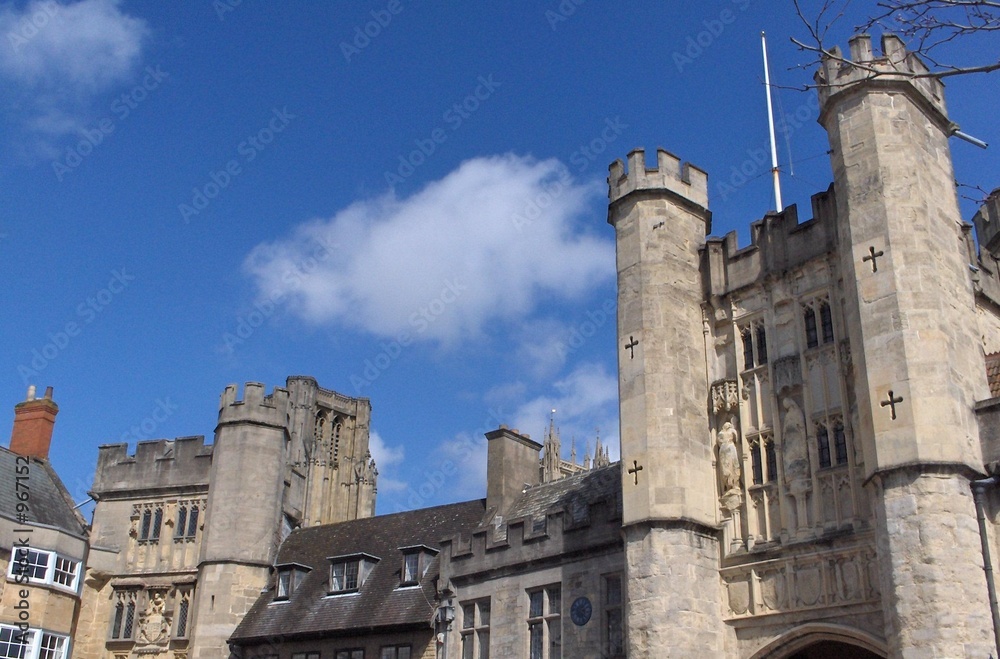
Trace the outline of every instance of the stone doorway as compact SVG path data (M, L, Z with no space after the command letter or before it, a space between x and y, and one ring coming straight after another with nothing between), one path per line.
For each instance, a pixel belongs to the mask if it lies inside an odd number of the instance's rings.
M787 657L787 659L881 659L882 656L866 649L845 643L833 641L821 641L799 650Z

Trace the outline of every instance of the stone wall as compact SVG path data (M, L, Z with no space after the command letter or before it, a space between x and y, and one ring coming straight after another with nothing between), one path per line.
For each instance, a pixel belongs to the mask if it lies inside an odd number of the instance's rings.
M719 545L716 537L682 525L668 527L640 525L626 526L627 599L626 618L628 629L628 657L665 657L673 652L680 656L723 656L727 638L720 621L723 615L720 605L722 598L718 573Z
M993 651L992 624L986 591L976 514L968 479L965 475L945 471L933 472L913 467L882 474L877 479L878 553L883 556L882 589L886 604L886 636L892 656L919 657L989 657Z

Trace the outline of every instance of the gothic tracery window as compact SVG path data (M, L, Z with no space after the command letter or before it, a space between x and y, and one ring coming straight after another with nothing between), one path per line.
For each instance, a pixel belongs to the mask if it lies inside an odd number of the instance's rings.
M820 468L831 467L831 456L828 431L824 426L818 426L816 432L818 452L819 464Z
M839 422L834 425L834 443L836 463L839 465L848 463L848 455L845 431L843 424Z

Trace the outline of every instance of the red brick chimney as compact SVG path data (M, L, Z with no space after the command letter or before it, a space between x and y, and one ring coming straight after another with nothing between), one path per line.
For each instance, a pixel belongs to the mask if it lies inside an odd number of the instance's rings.
M15 405L15 416L9 449L16 454L47 459L51 441L55 419L58 412L58 406L52 399L53 388L48 386L43 399L35 399L35 386L31 385L28 390L26 400Z

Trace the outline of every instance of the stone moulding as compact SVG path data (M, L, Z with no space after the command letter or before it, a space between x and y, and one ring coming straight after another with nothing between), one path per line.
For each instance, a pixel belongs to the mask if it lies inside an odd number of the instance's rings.
M861 604L878 604L880 600L875 548L869 544L764 561L725 568L720 572L727 593L726 616L729 621L761 616Z

